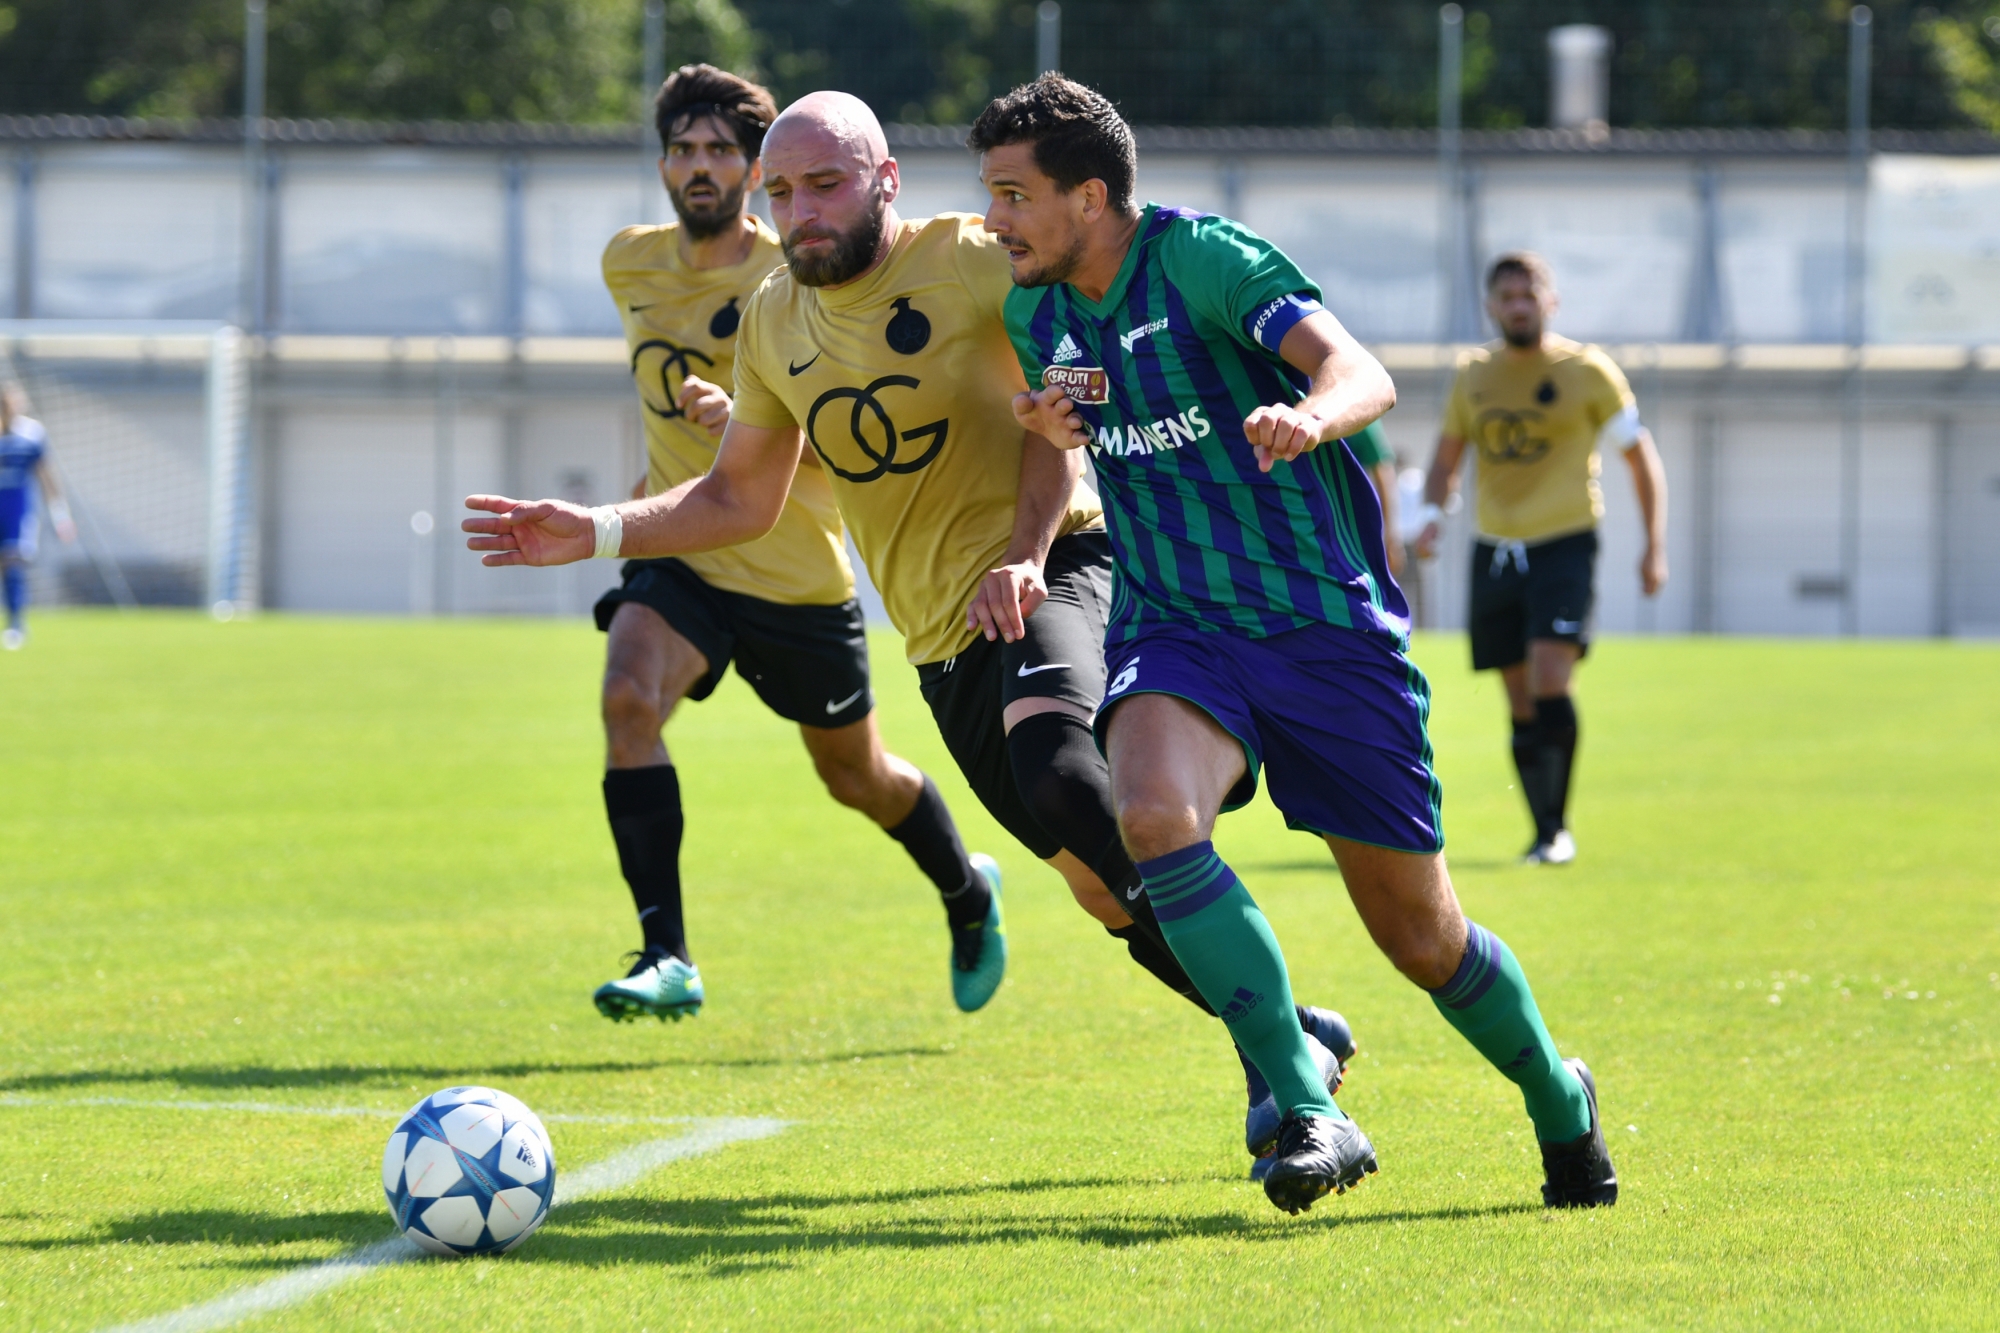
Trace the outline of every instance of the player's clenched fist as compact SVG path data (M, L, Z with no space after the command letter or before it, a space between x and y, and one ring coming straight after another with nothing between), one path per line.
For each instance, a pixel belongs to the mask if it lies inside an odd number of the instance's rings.
M720 438L728 422L731 405L729 394L718 386L692 375L687 375L677 399L677 405L687 419L694 424L707 430L712 437Z
M1266 405L1257 408L1245 418L1244 432L1252 446L1261 471L1269 473L1276 460L1290 461L1319 444L1325 429L1325 423L1315 415L1287 405Z
M492 515L467 518L461 524L463 532L475 534L466 541L469 550L484 552L481 563L488 566L520 565L545 566L565 564L593 557L596 549L596 525L590 508L559 500L524 502L496 495L473 495L466 498L465 507Z
M1012 406L1017 421L1024 429L1040 435L1060 449L1073 449L1088 445L1092 439L1074 404L1060 388L1049 387L1038 391L1020 393L1014 396Z

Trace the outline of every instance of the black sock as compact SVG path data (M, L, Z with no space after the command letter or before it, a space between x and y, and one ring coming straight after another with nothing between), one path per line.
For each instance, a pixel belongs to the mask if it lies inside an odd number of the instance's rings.
M676 769L670 764L643 768L607 770L603 780L604 801L622 869L637 909L647 949L658 948L691 963L685 940L678 859L684 824Z
M1132 924L1119 928L1106 928L1108 933L1125 944L1131 959L1170 989L1189 1001L1206 1014L1214 1017L1214 1010L1201 995L1178 961L1164 943L1148 932L1136 921Z
M1566 827L1566 806L1579 732L1578 716L1571 696L1565 695L1536 700L1537 728L1540 734L1544 811L1552 832Z
M1109 932L1124 942L1136 963L1208 1014L1213 1013L1167 944L1141 885L1143 880L1122 843L1113 814L1107 766L1095 743L1089 724L1071 714L1051 712L1031 716L1016 725L1008 735L1009 753L1017 784L1031 813L1064 847L1093 870L1135 924Z
M1554 832L1545 815L1543 763L1539 722L1535 719L1518 719L1513 719L1512 740L1512 755L1520 780L1521 790L1530 812L1538 843L1546 841Z
M922 872L934 882L952 926L962 929L984 924L990 909L990 891L985 881L972 866L948 808L931 778L924 774L922 789L910 814L894 828L885 831L905 848Z

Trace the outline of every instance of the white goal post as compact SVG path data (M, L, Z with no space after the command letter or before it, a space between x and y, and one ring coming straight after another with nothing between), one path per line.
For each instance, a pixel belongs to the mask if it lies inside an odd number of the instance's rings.
M258 589L256 510L250 441L248 340L232 326L190 321L98 322L55 320L0 320L0 377L18 382L28 395L28 415L42 421L49 436L49 457L80 529L76 547L62 547L45 531L34 573L35 599L45 604L199 605L223 619L254 608Z

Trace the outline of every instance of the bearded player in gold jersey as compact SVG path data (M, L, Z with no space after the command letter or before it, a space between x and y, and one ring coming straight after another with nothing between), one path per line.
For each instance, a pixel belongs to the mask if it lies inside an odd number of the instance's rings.
M708 698L731 663L773 711L796 723L818 773L835 800L870 817L902 845L939 889L953 933L952 989L960 1008L974 1010L990 998L1004 968L1004 943L986 932L998 870L989 857L967 854L949 812L930 778L883 747L873 713L864 623L827 474L809 459L799 466L767 534L735 547L625 563L623 582L596 605L596 620L609 637L601 703L608 751L603 794L620 861L638 912L644 943L629 974L599 987L594 1002L608 1018L680 1018L699 1011L705 988L687 947L678 867L683 821L678 775L663 742L662 728L680 700ZM760 144L776 112L766 89L708 65L692 65L668 77L656 99L662 177L679 220L664 226L628 227L607 246L602 271L623 323L641 403L649 456L644 494L664 493L709 471L731 407L728 393L743 305L784 256L775 233L744 209L745 197L761 185Z
M1666 484L1663 467L1622 372L1600 349L1560 337L1546 328L1557 307L1556 285L1544 260L1531 253L1510 253L1493 262L1487 277L1487 310L1503 337L1472 353L1456 374L1425 492L1428 503L1440 506L1451 496L1468 443L1477 451L1476 518L1469 624L1474 669L1499 669L1513 721L1512 751L1536 834L1524 860L1530 864L1567 864L1577 855L1566 813L1579 724L1571 690L1574 669L1589 648L1602 495L1599 483L1601 445L1618 448L1630 467L1646 534L1639 572L1643 594L1653 597L1666 583ZM1418 540L1427 553L1438 537L1434 520Z
M1112 812L1108 773L1089 726L1106 687L1102 642L1110 598L1110 552L1098 503L1081 481L1080 458L1020 429L1011 404L1025 386L1001 313L1014 279L1007 250L974 213L903 221L894 211L900 173L873 112L848 94L817 92L798 101L773 124L763 149L765 178L788 269L769 278L744 308L729 425L708 476L643 500L591 509L561 501L469 496L467 506L485 513L462 523L488 565L559 564L596 556L715 551L771 530L796 469L816 458L898 630L946 745L984 807L1022 844L1061 873L1079 904L1161 982L1213 1015L1162 936ZM1353 1038L1340 1015L1299 1005L1297 1016L1328 1087L1337 1087ZM1261 1156L1279 1121L1267 1086L1246 1057L1246 1148Z

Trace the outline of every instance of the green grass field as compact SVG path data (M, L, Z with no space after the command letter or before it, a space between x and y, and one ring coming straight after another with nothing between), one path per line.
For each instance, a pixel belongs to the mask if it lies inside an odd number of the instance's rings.
M597 795L596 634L569 622L203 621L194 616L43 614L27 651L0 659L0 1126L0 1328L91 1329L180 1310L389 1235L377 1169L390 1118L216 1108L216 1103L396 1111L449 1082L491 1081L547 1113L632 1120L551 1125L564 1171L677 1131L644 1117L777 1116L785 1132L669 1165L618 1193L568 1206L511 1258L392 1266L261 1320L263 1328L809 1328L1932 1327L2000 1325L1996 1032L2000 1030L2000 651L1955 645L1612 639L1583 670L1578 864L1565 872L1514 867L1524 840L1494 683L1470 676L1456 636L1424 640L1454 874L1469 913L1507 939L1526 964L1560 1046L1593 1062L1624 1193L1615 1210L1549 1216L1538 1206L1539 1161L1517 1097L1369 947L1323 851L1261 804L1224 821L1217 840L1275 922L1302 998L1344 1010L1363 1046L1341 1101L1375 1139L1382 1173L1293 1220L1243 1178L1240 1076L1219 1028L1146 978L965 795L890 639L875 654L887 738L939 778L969 838L1006 866L1014 969L989 1009L967 1018L949 1005L942 913L899 847L821 794L792 733L735 680L669 728L688 798L689 926L711 999L695 1022L616 1026L587 999L636 939Z

